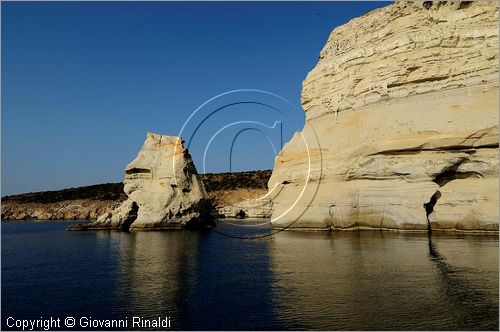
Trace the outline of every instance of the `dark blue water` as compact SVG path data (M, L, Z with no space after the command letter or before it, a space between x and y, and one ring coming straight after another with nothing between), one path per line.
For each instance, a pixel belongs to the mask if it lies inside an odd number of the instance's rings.
M121 319L139 316L150 318L169 315L172 329L192 330L231 329L321 329L374 330L401 329L405 330L436 329L498 330L499 298L498 253L498 236L434 236L371 232L312 233L284 232L258 240L241 240L225 237L213 232L174 231L170 232L120 232L104 231L70 232L64 230L68 222L11 222L2 224L1 252L2 328L7 330L6 319L12 317L19 319L73 316L77 319L83 316L99 319ZM233 226L219 225L218 230L231 232Z

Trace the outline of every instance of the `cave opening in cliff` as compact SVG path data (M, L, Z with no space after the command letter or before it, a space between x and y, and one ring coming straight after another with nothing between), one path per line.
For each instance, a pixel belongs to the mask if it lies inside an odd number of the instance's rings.
M240 210L236 215L235 217L239 219L245 219L247 216L248 215L244 212L246 211Z
M482 175L480 173L472 171L458 171L459 167L469 159L464 159L445 169L440 173L436 175L432 181L437 184L438 184L440 188L444 186L448 183L454 180L461 179L470 178L468 177L482 178ZM429 234L431 231L431 223L428 217L434 212L434 208L441 195L441 193L438 189L431 197L428 203L424 203L424 206L428 223L428 228Z
M434 211L434 208L438 200L441 196L441 192L438 190L432 195L428 203L424 203L424 207L426 212L426 216L428 223L428 228L429 234L431 231L431 224L429 219L430 213L431 215Z
M460 160L449 167L446 168L436 175L432 181L439 185L439 187L442 187L451 181L458 179L465 179L471 177L480 178L484 177L480 173L473 171L459 171L460 166L461 166L470 159L466 158Z
M480 178L483 176L480 173L471 171L461 172L457 172L456 169L449 169L439 174L435 177L433 181L441 187L445 185L451 181L458 179L463 179L471 177Z
M144 168L130 168L132 169L128 169L124 172L127 174L134 174L143 173L147 174L151 173L151 170Z
M122 223L120 228L122 229L120 230L128 231L133 222L137 219L139 207L137 203L136 202L132 202L129 213L127 215L125 219Z

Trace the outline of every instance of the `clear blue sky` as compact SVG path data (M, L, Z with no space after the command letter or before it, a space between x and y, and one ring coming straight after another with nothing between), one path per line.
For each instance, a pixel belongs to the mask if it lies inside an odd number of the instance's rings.
M319 53L333 28L372 9L385 6L388 2L227 3L121 2L2 2L2 123L1 127L2 167L2 195L122 181L124 166L134 158L149 131L176 136L189 115L206 100L225 91L246 88L265 90L280 95L300 107L301 82L317 62ZM273 168L274 153L266 137L248 132L238 138L234 170ZM206 171L228 171L227 163L214 152ZM197 166L201 170L202 153L193 148L192 154ZM241 105L238 110L249 116L254 111ZM283 127L286 141L295 129ZM303 113L296 114L296 122L303 124Z

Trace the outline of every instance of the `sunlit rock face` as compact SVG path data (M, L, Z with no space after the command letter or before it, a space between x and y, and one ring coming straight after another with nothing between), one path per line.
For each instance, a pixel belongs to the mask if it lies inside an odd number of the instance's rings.
M271 215L271 204L272 202L270 198L264 196L256 198L245 200L229 205L223 207L218 210L219 214L225 217L230 218L269 218Z
M171 229L208 226L212 222L209 214L211 205L202 183L199 179L194 165L188 151L184 148L181 138L148 133L144 144L136 157L125 169L124 190L128 199L117 208L111 212L101 216L94 222L83 227L88 229L101 228L138 229Z
M498 231L498 83L499 79L498 66L499 40L498 35L498 2L398 2L369 13L333 30L320 55L319 62L303 82L302 101L307 120L303 131L295 135L277 157L268 188L279 193L273 201L272 219L274 226L325 229L381 229Z

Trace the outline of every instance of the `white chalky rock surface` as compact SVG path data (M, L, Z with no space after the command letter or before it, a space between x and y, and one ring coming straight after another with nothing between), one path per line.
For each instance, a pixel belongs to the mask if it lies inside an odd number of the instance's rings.
M455 230L483 231L498 230L498 153L499 75L498 2L487 2L423 3L398 2L386 7L372 11L333 30L320 55L319 62L303 82L302 101L307 120L303 131L295 135L277 157L269 188L279 193L273 200L272 220L275 227L287 227L325 229L362 229Z
M101 216L96 221L85 226L86 229L102 228L133 229L175 229L211 225L211 219L209 215L211 205L202 183L198 177L196 170L188 151L184 148L181 138L148 133L144 144L136 157L125 169L124 190L128 197L120 206L111 212Z

